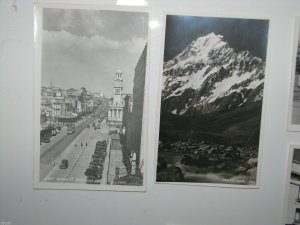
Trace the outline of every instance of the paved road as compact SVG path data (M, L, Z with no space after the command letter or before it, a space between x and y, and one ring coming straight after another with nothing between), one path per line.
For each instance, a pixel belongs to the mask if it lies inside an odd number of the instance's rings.
M41 153L40 158L40 180L42 180L51 170L52 169L51 162L55 160L69 145L85 128L86 126L96 120L94 119L96 118L88 118L87 120L77 126L74 133L72 134L67 134L54 144L45 151Z
M87 178L84 174L85 170L89 167L89 163L91 162L97 141L102 140L107 140L108 136L108 129L105 125L101 125L101 129L94 130L91 126L90 130L86 128L65 150L59 157L57 157L55 166L51 170L48 175L44 177L43 182L54 183L72 183L85 184ZM100 184L106 184L107 177L105 173L107 173L108 168L108 157L106 157L104 164L103 176ZM60 169L59 165L62 159L68 159L69 164L68 168L64 169ZM81 147L81 141L84 144ZM75 143L77 145L75 148Z

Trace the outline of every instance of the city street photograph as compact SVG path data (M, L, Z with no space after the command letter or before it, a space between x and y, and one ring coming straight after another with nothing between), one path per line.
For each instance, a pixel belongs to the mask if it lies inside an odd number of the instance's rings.
M292 78L290 102L289 129L292 131L300 131L300 78L300 41L299 37L300 21L300 17L296 17L295 22L294 38L293 55L292 70L291 72Z
M285 201L285 208L284 206L285 214L285 220L284 224L287 225L291 225L300 224L300 146L298 145L290 145L290 152L288 166L287 183Z
M257 177L259 166L260 132L261 127L268 37L269 21L262 19L211 17L176 15L166 15L164 51L163 59L159 134L156 173L156 183L165 183L196 184L219 186L248 187L257 187Z
M35 125L34 180L35 188L60 189L68 189L145 191L145 166L146 162L143 144L144 98L147 58L148 20L148 13L124 8L92 9L80 7L73 8L66 6L59 7L38 5L35 9L35 91L34 119Z

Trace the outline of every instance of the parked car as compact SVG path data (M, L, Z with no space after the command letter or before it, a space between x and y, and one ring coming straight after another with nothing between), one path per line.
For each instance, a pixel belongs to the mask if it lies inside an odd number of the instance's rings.
M97 169L95 169L87 168L84 174L85 176L90 177L94 179L101 179L102 177L102 171L100 171Z
M116 130L111 130L110 132L109 130L109 135L113 134L117 134L119 132Z
M99 170L102 170L103 172L103 165L101 164L97 165L98 166L94 165L89 165L89 168L92 169L97 170L95 169ZM100 167L100 165L101 165L101 166Z
M90 166L100 166L101 165L100 162L91 161L90 164Z
M49 136L46 136L42 137L40 141L45 143L49 143L50 141L50 137Z
M50 139L41 139L41 142L46 143L50 143Z
M95 179L92 177L88 176L87 179L86 183L89 184L100 184L100 179Z

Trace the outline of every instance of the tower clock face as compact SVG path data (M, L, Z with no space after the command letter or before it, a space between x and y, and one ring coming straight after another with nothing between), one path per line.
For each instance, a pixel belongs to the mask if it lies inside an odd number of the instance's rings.
M116 80L115 83L116 85L120 86L122 83L122 81L120 80Z

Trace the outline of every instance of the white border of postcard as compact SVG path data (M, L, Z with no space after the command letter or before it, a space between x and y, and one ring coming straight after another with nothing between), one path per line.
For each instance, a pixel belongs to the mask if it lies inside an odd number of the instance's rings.
M226 188L237 188L248 189L259 188L261 175L262 153L263 146L264 132L265 110L267 102L267 95L269 75L268 74L268 65L270 50L270 40L271 22L270 18L259 16L251 17L253 16L247 16L216 14L209 14L203 13L203 14L175 12L170 12L166 11L168 12L164 12L163 19L163 23L164 29L162 33L161 40L160 66L158 82L158 92L157 99L156 126L155 152L154 183L159 184L172 184L199 186L221 187ZM157 172L156 174L157 167L158 151L160 120L161 102L162 86L162 82L164 51L165 45L166 23L166 19L168 15L183 16L209 17L223 18L242 19L258 19L267 20L269 24L268 29L268 37L266 49L266 61L264 82L263 99L261 116L260 129L258 156L257 170L256 177L256 181L255 185L250 184L248 185L230 184L214 183L174 182L160 182L156 181Z
M150 20L149 9L148 7L138 7L116 6L83 5L71 4L58 4L36 3L34 10L34 188L39 189L68 189L91 190L127 191L146 191L147 171L147 135L148 101L149 95L148 97L149 80L148 76L149 70L149 45L150 37L149 26L147 29L147 33L148 37L147 42L146 64L145 68L146 72L144 91L144 97L143 112L142 125L141 144L140 148L143 149L141 157L144 159L142 171L143 173L143 184L139 186L125 185L107 185L103 184L99 185L95 184L88 184L60 183L40 182L40 176L39 172L40 168L40 106L41 102L40 98L41 94L41 59L42 37L42 8L71 9L94 10L124 12L139 12L148 14L148 21Z

